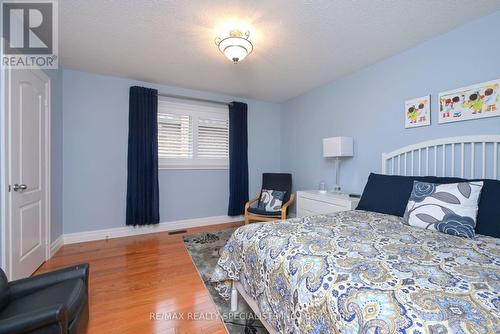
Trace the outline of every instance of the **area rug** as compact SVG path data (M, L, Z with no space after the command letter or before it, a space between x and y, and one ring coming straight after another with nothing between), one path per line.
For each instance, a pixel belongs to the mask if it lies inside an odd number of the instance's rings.
M223 299L219 295L210 281L210 278L220 256L220 252L236 228L230 228L218 232L187 235L183 237L184 244L190 255L194 264L210 294L212 299L218 310L219 314L222 318L229 334L236 334L243 333L245 334L268 333L262 324L257 318L250 308L242 298L238 298L238 312L230 312L230 302Z

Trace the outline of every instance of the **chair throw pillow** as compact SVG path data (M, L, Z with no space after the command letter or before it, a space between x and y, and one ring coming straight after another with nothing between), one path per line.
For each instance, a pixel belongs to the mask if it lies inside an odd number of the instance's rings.
M284 191L262 189L260 198L258 208L269 212L278 211L281 209L286 192Z

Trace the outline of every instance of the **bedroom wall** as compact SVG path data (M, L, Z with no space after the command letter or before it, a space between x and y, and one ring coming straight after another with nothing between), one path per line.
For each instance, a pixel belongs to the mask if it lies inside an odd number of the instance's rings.
M317 189L319 182L323 180L331 187L334 180L333 162L322 158L322 138L336 136L352 136L354 140L354 157L342 162L341 180L344 190L359 193L363 191L369 172L381 172L381 154L403 146L426 140L451 136L500 133L500 117L460 122L441 125L437 124L438 110L437 97L440 92L476 83L500 78L498 59L500 52L500 11L476 20L397 55L360 70L340 80L315 89L303 95L290 100L282 105L281 148L281 170L293 173L295 189ZM410 129L404 129L404 100L431 94L432 126Z
M63 180L64 208L63 213L64 233L69 233L125 226L128 123L128 105L129 87L135 85L157 88L161 92L211 99L229 101L235 100L248 103L249 157L249 180L250 196L254 195L260 187L262 171L280 171L280 105L276 104L166 86L108 76L97 75L68 69L63 70L63 104L64 108L63 127ZM160 221L164 222L185 219L226 215L229 192L228 170L161 170L159 174L160 194Z

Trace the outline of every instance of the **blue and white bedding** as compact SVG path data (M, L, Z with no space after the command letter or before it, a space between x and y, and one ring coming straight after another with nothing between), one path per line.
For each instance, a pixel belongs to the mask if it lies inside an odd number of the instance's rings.
M270 223L255 223L237 229L225 246L212 278L222 296L229 299L232 280L239 281L247 292L257 303L266 320L282 333L476 333L500 333L500 239L478 235L473 240L404 225L399 217L364 211L349 211Z

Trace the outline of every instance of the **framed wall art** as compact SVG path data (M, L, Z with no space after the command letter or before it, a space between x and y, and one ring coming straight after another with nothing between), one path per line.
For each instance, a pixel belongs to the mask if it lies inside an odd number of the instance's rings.
M430 95L429 95L409 100L405 102L405 128L412 128L417 127L426 126L430 125Z
M499 95L500 79L456 89L440 93L439 96L439 123L446 123L490 117L500 116L500 100Z

